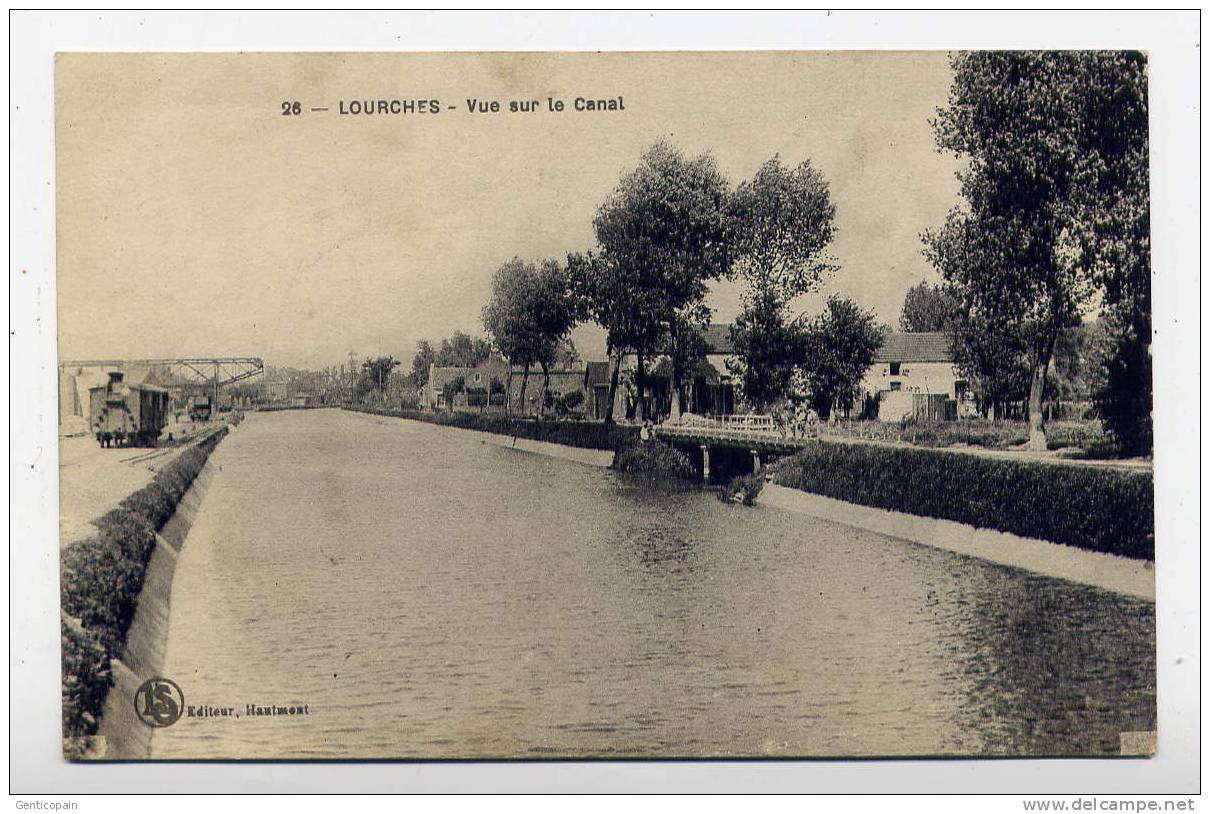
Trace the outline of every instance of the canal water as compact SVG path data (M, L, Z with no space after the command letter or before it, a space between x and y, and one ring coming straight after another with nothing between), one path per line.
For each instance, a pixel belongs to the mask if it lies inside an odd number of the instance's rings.
M231 710L240 717L187 715L152 738L156 758L422 758L622 756L810 756L1118 754L1120 733L1155 728L1154 607L1148 603L769 508L725 505L708 492L651 489L615 472L488 445L461 431L401 420L326 410L255 414L225 440L212 460L218 469L180 558L174 584L165 675L179 683L188 706ZM249 716L246 705L305 708L305 715Z

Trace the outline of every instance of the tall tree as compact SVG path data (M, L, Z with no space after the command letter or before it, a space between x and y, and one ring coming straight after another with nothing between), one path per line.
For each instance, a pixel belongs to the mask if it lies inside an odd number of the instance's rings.
M366 360L363 364L363 369L374 389L380 393L384 393L393 369L402 363L391 356L382 356Z
M534 364L543 370L543 405L547 400L550 368L561 355L566 355L569 349L568 334L575 323L576 309L571 293L569 276L557 260L545 260L538 266L515 258L499 268L493 280L492 296L482 313L483 325L495 342L498 349L513 363L524 367L520 397L524 409L529 373Z
M530 369L537 362L538 342L537 318L533 311L537 295L537 271L533 264L515 258L501 265L493 277L491 298L482 311L482 324L498 349L513 365L522 365L523 371L520 399L523 411ZM512 405L506 402L506 411L511 411Z
M538 266L532 291L534 299L529 308L534 320L535 338L534 356L543 371L543 411L550 398L549 393L550 367L562 356L566 355L570 343L568 336L576 321L577 307L571 291L570 278L565 267L556 260L546 259ZM574 354L574 344L569 347Z
M761 166L751 181L742 182L731 198L729 209L729 231L734 271L746 285L740 315L731 331L737 358L734 372L739 374L745 399L760 411L786 394L798 347L794 328L787 321L786 309L792 299L816 289L824 277L838 268L826 251L834 235L835 207L831 201L828 185L821 172L805 161L793 168L784 167L776 155Z
M864 310L850 300L833 295L828 298L824 312L809 322L803 333L804 361L801 369L810 392L812 406L825 419L834 407L849 412L856 401L860 384L884 338L873 312Z
M711 156L704 155L690 160L667 142L659 141L643 155L637 168L626 175L596 213L594 227L603 258L634 279L634 293L645 303L640 315L653 314L671 347L677 347L687 311L704 302L708 282L728 274L730 265L727 234L728 185ZM645 355L652 348L636 350L639 360L638 374L641 406ZM672 397L673 419L679 418L682 407L680 390L674 387ZM682 380L677 353L672 354L673 381ZM649 331L638 332L644 340Z
M933 286L924 280L910 288L906 293L899 321L899 330L906 332L951 332L958 317L960 306L956 298L941 285Z
M619 382L621 359L627 352L637 354L640 369L656 347L662 333L659 316L654 310L652 301L644 295L640 270L622 265L614 253L604 252L598 254L588 252L569 255L567 265L570 287L576 299L577 320L591 320L606 331L606 348L610 363L608 398L604 422L612 424L614 403Z
M1083 54L1081 151L1073 197L1071 237L1078 261L1089 270L1101 296L1110 347L1095 400L1107 429L1114 436L1123 455L1144 455L1152 452L1151 278L1147 72L1146 56L1138 52L1096 51Z
M804 360L803 337L797 323L787 320L780 309L753 307L744 307L729 330L737 358L727 360L728 370L740 381L740 392L745 402L758 412L764 411L790 390L794 368Z
M1102 244L1122 238L1126 222L1137 223L1131 212L1106 229L1088 220L1116 209L1112 203L1127 175L1114 155L1120 149L1118 129L1136 126L1135 117L1120 118L1123 97L1142 98L1142 57L1120 54L1107 56L1094 52L982 52L960 53L951 59L954 74L949 101L933 123L939 146L969 160L960 176L965 207L953 210L940 230L926 234L927 255L961 298L964 311L1006 335L1016 333L1025 347L1030 374L1029 403L1030 449L1046 449L1041 401L1058 334L1078 323L1080 315L1109 277L1103 258L1116 256ZM1142 137L1145 152L1145 104Z
M684 308L677 318L676 330L667 335L676 337L676 342L670 342L667 349L670 361L671 378L670 385L673 389L673 393L682 406L687 405L686 387L691 384L694 377L706 361L707 349L705 338L705 330L709 323L711 312L703 302L696 306Z
M436 352L429 340L423 339L418 342L417 350L412 359L411 366L413 378L417 387L421 387L428 383L430 369L436 360Z

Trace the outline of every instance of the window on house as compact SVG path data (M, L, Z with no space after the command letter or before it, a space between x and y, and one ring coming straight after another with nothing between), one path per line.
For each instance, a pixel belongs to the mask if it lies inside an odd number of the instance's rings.
M481 374L477 372L474 376L474 380L476 384L481 382Z
M895 376L900 375L901 367L901 363L897 362L891 362L890 365L890 375Z
M898 391L902 389L902 382L890 382L890 391Z

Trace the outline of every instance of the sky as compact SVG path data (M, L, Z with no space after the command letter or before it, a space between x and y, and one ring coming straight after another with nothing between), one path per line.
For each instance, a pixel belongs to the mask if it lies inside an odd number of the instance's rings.
M314 368L387 353L409 361L420 338L438 341L456 330L481 333L480 317L495 269L514 256L536 261L594 247L591 222L596 209L654 141L664 137L690 156L710 152L731 184L743 181L775 153L788 166L808 159L825 174L836 208L836 236L830 250L841 267L817 292L793 303L795 311L818 311L826 294L840 292L894 325L908 287L938 277L921 255L920 232L939 225L957 200L956 158L937 152L928 120L947 99L950 75L944 52L718 52L714 53L456 54L60 54L56 63L56 139L59 347L60 359L249 355L271 364ZM441 112L375 116L339 112L376 100L438 100ZM715 322L730 322L739 306L736 285L721 282L710 293ZM572 336L585 358L604 358L603 333L580 327ZM623 111L576 112L575 98L622 99ZM470 113L469 99L499 101L500 113ZM509 113L509 101L539 101L538 112ZM299 101L302 115L283 115L283 103ZM563 100L564 112L549 112L547 98Z

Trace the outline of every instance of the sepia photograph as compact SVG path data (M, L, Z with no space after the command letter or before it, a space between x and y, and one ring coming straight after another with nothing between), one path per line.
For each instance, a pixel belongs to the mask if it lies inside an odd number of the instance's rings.
M192 810L188 796L229 795L231 810L363 804L351 795L827 794L835 810L1193 811L1200 791L1200 12L10 11L9 792L18 810Z
M69 760L1015 757L1150 756L1157 722L1147 55L1139 50L657 53L58 53L55 63L59 473L63 752Z

